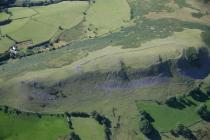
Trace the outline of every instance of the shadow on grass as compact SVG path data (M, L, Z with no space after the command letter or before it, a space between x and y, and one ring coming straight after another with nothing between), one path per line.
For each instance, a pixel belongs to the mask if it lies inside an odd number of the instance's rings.
M199 89L195 89L190 92L190 96L195 100L201 102L206 102L209 98L206 94Z
M147 113L146 118L149 122L154 122L155 121L153 117L149 114L148 115Z
M160 134L157 130L153 128L153 131L148 135L145 136L150 140L161 140L161 138Z
M185 99L185 100L181 102L184 104L184 105L189 107L192 106L196 106L196 104L192 101L186 98Z
M209 75L210 71L210 66L209 68L210 61L210 57L209 57L207 58L206 58L202 60L201 60L200 64L201 62L200 66L195 67L191 66L188 64L187 64L186 60L180 60L178 63L178 65L181 71L180 71L182 75L188 76L194 79L203 79Z

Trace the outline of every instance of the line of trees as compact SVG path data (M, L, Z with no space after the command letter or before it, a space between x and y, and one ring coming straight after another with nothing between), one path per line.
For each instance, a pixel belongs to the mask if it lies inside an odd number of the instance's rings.
M105 130L105 140L111 140L111 134L112 136L111 127L112 127L111 122L108 118L103 115L102 115L95 111L94 110L91 114L91 115L99 124L104 125L105 129L104 132Z
M111 140L111 134L112 136L111 127L112 127L111 122L108 118L103 115L99 114L98 112L94 111L90 114L83 112L70 112L72 113L67 112L59 114L53 114L34 112L29 112L21 111L17 109L11 108L7 106L0 106L0 111L4 112L5 113L16 113L17 115L24 114L28 116L33 115L34 115L41 119L43 115L46 115L60 117L66 117L68 122L69 128L72 130L74 130L73 125L71 118L72 117L90 118L91 117L95 119L99 124L104 126L105 138L105 140ZM72 131L69 136L69 140L80 140L80 137L73 131Z
M196 138L190 129L182 124L178 123L176 126L176 128L171 130L171 134L176 137L181 136L187 139L192 140L196 140Z
M16 2L18 1L16 0L0 0L0 9L2 10L6 8L18 6L23 7L39 6L45 6L47 5L59 3L63 1L89 1L89 2L92 0L42 0L38 1L24 0Z
M178 65L182 67L190 67L188 66L195 67L199 67L208 62L209 51L207 47L202 47L198 49L197 49L193 47L189 47L189 48L183 51L183 55L181 59L179 60ZM210 37L210 34L209 35ZM209 41L209 38L208 39Z

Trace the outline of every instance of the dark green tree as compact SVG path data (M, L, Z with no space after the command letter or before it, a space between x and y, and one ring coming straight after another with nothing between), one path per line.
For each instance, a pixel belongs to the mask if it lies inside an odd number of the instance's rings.
M206 31L201 34L203 40L209 48L210 46L210 30ZM210 0L207 0L209 1L210 1Z
M192 66L200 66L200 65L199 61L200 63L199 56L197 50L193 47L191 47L187 49L186 52L185 57L188 63Z
M71 131L69 140L81 140L79 136L74 132L72 132Z
M178 123L176 126L176 128L172 131L177 135L179 135L184 137L185 138L193 140L196 139L191 130L182 124Z
M153 130L153 126L152 126L151 122L145 119L144 119L140 121L140 125L139 126L140 130L143 134L147 135L151 134Z
M201 106L200 104L196 111L197 113L202 119L206 120L210 120L210 112L208 110L207 106L205 104L201 104Z

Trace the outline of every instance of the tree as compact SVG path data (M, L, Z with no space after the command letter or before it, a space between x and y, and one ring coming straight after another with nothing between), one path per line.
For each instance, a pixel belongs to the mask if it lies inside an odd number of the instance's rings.
M123 61L120 61L120 69L118 73L119 77L124 81L128 81L129 79L128 74L127 76L127 71L128 67L126 65Z
M145 119L149 121L150 122L154 122L154 120L149 113L148 113L144 110L142 110L138 113L140 113L140 120L144 120Z
M187 49L186 52L185 57L188 63L192 66L200 66L199 60L199 56L197 50L193 47L191 47Z
M140 121L139 128L142 133L147 136L151 134L154 130L154 129L151 123L154 121L150 115L149 113L148 113L144 110L143 110L139 112L140 114Z
M178 123L176 126L176 128L171 132L173 132L177 135L184 136L182 137L190 139L194 140L195 138L195 137L190 129L185 126L182 124Z
M148 135L152 133L153 129L153 127L151 123L149 123L151 122L146 119L144 119L140 121L140 125L139 126L140 130L143 134Z
M209 51L207 47L202 47L198 49L198 56L200 60L206 61L207 60L209 55ZM210 38L209 39L210 41Z
M208 100L208 96L199 88L201 87L196 87L196 88L190 91L189 94L193 99L198 101L203 102L207 100Z
M79 136L74 132L72 132L71 131L69 140L81 140Z
M209 1L210 3L210 0L204 0L203 1L206 5Z
M170 106L175 106L177 103L178 102L176 97L175 96L171 96L169 97L168 97L165 103Z
M207 31L203 32L202 33L201 35L203 40L205 42L208 47L210 47L210 30Z
M8 6L11 4L15 3L15 0L0 0L0 7L3 6L7 7Z
M196 111L198 115L202 118L206 120L210 120L210 112L208 110L206 105L205 104L201 104L201 106L200 104Z

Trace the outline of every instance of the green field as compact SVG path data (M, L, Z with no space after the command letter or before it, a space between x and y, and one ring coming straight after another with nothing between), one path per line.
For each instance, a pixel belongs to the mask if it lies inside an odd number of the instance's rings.
M170 107L166 105L158 105L158 104L153 102L139 101L137 102L137 106L139 110L144 110L150 114L154 120L154 122L153 124L156 129L161 132L167 132L176 127L176 124L180 123L186 125L184 126L189 126L201 120L200 116L196 113L196 108L203 102L200 102L196 101L189 97L190 101L191 101L196 105L187 106L186 108L182 109L178 109ZM210 102L208 99L208 101L204 103L210 108Z
M56 140L60 137L64 137L68 136L70 130L69 129L67 123L64 118L54 117L48 116L44 116L41 118L36 117L38 116L33 116L21 115L17 116L16 114L7 114L0 112L0 138L4 140L25 140L29 139L34 140Z
M155 128L161 132L167 132L174 128L175 128L177 123L181 123L187 126L192 124L200 120L200 118L196 113L196 107L189 107L185 109L181 110L172 108L165 105L157 105L156 103L144 102L137 102L137 105L140 110L146 110L154 119L155 120L154 123L153 122Z
M73 118L72 120L75 133L79 135L82 140L105 140L104 128L103 125L101 125L96 121L95 120L90 118L91 119L87 118Z
M3 38L1 38L0 41L0 54L4 53L5 51L9 50L9 49L13 44L14 46L14 42L5 37Z
M0 13L0 21L3 21L9 19L10 15L9 15L4 12L2 13Z
M91 118L82 118L74 117L72 118L73 130L70 130L67 122L65 117L58 116L54 115L53 116L47 115L43 115L40 118L35 114L26 113L17 115L15 112L9 113L0 112L0 138L4 140L24 140L28 139L35 140L56 140L69 137L70 132L73 131L83 140L91 140L95 139L100 140L104 140L105 138L104 130L104 126L99 124L97 121Z
M19 42L23 41L32 40L32 41L34 45L48 40L59 30L59 26L65 29L68 29L76 25L83 20L83 13L87 8L89 3L85 2L62 2L60 3L42 7L24 8L26 7L10 8L9 10L12 14L11 19L14 19L11 23L1 27L2 33L3 34L7 34L15 40Z
M110 32L119 28L122 26L126 26L128 23L130 19L130 8L127 1L125 0L105 0L107 1L101 0L97 0L96 2L91 4L90 7L90 8L87 12L86 20L85 25L89 28L89 32L90 36L93 31L95 31L97 35L99 35Z
M38 13L31 8L23 7L13 7L15 8L10 8L8 9L10 13L11 11L12 15L10 18L10 19L17 20L21 18L28 18L32 17L32 16L37 14Z

